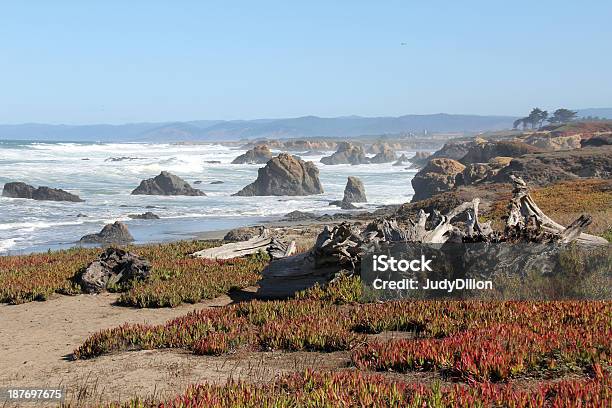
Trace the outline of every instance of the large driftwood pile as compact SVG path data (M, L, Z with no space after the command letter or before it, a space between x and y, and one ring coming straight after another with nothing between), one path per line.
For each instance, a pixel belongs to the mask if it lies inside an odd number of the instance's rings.
M580 245L587 246L607 245L607 240L583 232L591 222L591 216L583 215L566 228L551 219L537 206L529 194L525 182L519 178L513 178L514 187L511 201L508 207L508 217L503 231L494 231L489 223L480 223L478 219L479 199L464 203L444 215L436 211L431 215L421 210L416 220L407 220L407 225L401 227L394 218L377 219L362 230L356 226L346 222L330 228L326 226L319 235L314 246L309 252L279 259L271 263L264 271L259 293L263 296L279 296L309 287L315 283L325 283L338 274L345 272L352 273L358 271L362 256L368 248L381 242L404 242L442 244L447 242L492 243L510 242L515 243L562 243L575 242ZM467 213L467 222L458 221L458 216Z

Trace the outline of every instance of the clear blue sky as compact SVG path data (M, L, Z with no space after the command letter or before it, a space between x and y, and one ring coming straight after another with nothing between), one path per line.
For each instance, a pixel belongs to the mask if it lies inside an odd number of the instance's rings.
M42 122L79 124L204 119L244 119L311 115L332 116L355 114L368 116L431 112L521 115L535 105L549 109L561 106L576 108L612 106L612 1L591 1L327 1L171 1L61 1L6 1L0 5L0 123Z

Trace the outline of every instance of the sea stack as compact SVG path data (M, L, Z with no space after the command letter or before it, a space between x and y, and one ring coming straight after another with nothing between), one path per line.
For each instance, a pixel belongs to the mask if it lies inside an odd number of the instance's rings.
M196 196L205 196L206 194L202 191L194 188L181 178L166 171L162 171L159 175L154 178L143 180L137 188L132 191L131 195L164 195L168 196L173 195Z
M319 171L314 163L304 161L292 155L285 153L281 153L280 155L268 161L265 167L259 169L257 180L248 185L233 196L303 196L323 193L323 188L319 179Z
M330 156L324 157L319 161L326 165L349 164L356 165L369 163L369 159L366 157L364 149L361 145L354 145L348 142L342 142L338 144L337 151Z
M347 182L344 192L343 200L339 201L334 201L329 204L334 205L341 207L343 209L357 209L352 203L362 203L367 202L364 186L362 182L359 178L353 176L349 176Z
M362 203L367 202L367 200L363 183L358 177L353 176L349 176L347 182L344 192L344 196L343 201L351 203Z
M272 158L272 154L270 150L267 145L257 145L252 149L234 159L231 164L265 164Z
M385 144L380 147L380 152L376 154L373 158L370 159L370 163L378 164L394 162L397 158L395 151Z

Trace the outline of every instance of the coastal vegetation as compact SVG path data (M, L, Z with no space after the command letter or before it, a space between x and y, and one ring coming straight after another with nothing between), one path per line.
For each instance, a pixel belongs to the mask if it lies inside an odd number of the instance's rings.
M290 300L268 302L254 301L223 308L194 312L160 325L127 324L95 333L73 352L76 359L87 359L113 352L138 349L183 348L199 355L221 355L242 348L255 351L277 350L330 352L335 351L352 351L352 364L359 369L402 372L419 371L438 371L443 377L461 381L500 381L527 376L552 377L572 372L587 375L602 376L612 363L612 310L609 302L488 302L466 301L397 301L393 302L337 305L327 300ZM367 336L388 331L410 332L412 337L399 340L381 341Z
M180 242L124 247L152 262L152 277L146 281L136 283L126 288L119 298L119 303L126 306L145 307L173 307L183 303L194 303L221 295L235 288L241 288L255 284L259 278L259 273L267 263L266 256L260 255L244 259L220 260L208 260L189 257L191 253L217 245L216 241L178 241ZM61 251L26 255L0 257L0 302L15 304L45 300L55 293L68 294L81 294L81 289L74 281L74 277L89 263L95 260L100 252L99 248L75 248Z
M468 386L460 384L441 384L437 382L427 384L379 375L373 375L359 371L321 372L308 370L303 373L286 375L268 384L253 384L237 381L231 381L224 385L204 384L191 386L182 394L166 400L152 399L135 399L125 403L110 404L107 408L137 408L156 407L171 408L194 407L358 407L370 406L375 407L483 407L493 406L522 408L547 406L556 407L598 407L609 406L612 398L610 390L612 383L609 373L601 378L583 379L570 379L558 381L544 381L528 388L521 384L502 384L478 383Z
M609 389L612 358L612 310L609 302L517 302L401 301L361 304L348 301L347 292L359 290L348 279L331 287L312 289L302 294L299 300L262 302L256 301L190 313L161 325L127 324L95 333L73 352L76 359L86 359L127 350L176 348L189 350L196 355L222 356L229 353L292 352L347 353L348 369L331 372L316 370L288 375L269 383L257 384L231 381L223 385L202 384L190 387L184 394L165 401L138 399L119 406L186 406L180 403L210 406L259 406L267 403L277 406L309 406L334 401L350 406L363 403L390 406L422 405L430 402L435 406L457 406L458 401L473 404L508 406L599 406L612 398ZM383 333L406 333L402 337L385 340ZM415 376L429 372L433 377L423 381L414 381Z
M568 123L573 121L576 119L578 112L564 108L560 108L554 111L550 116L548 112L537 107L532 109L532 110L528 116L515 120L512 127L516 128L522 125L523 129L529 128L534 129L541 127L547 121L552 124Z

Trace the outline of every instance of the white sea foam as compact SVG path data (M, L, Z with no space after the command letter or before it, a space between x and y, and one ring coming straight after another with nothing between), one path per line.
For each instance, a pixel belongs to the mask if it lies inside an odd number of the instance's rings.
M5 240L0 240L0 253L3 252L7 251L14 246L15 246L16 242L16 239L3 239Z
M24 251L70 245L85 234L99 231L104 224L118 220L128 223L138 242L177 238L175 234L227 228L272 217L278 217L294 210L308 211L321 214L336 212L340 209L328 205L329 201L341 198L347 177L352 175L360 177L364 183L369 201L363 208L372 209L381 204L396 204L409 201L412 194L410 181L415 172L389 164L352 166L348 165L326 166L319 163L321 156L303 156L304 160L313 161L318 165L325 194L303 197L235 197L231 195L256 179L259 165L232 165L231 161L245 150L213 144L199 145L132 143L125 144L109 143L41 143L19 144L11 143L0 143L0 185L10 181L21 181L34 185L44 185L64 189L79 195L86 201L82 203L69 203L0 198L0 252L11 250ZM130 192L144 179L153 177L163 170L169 171L183 178L193 186L206 192L206 197L131 196ZM160 220L133 220L127 215L140 213L151 211L161 216ZM224 184L209 184L220 179ZM128 158L112 162L110 158Z

